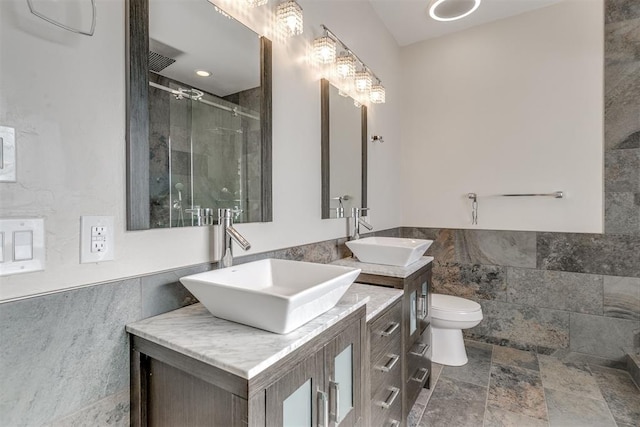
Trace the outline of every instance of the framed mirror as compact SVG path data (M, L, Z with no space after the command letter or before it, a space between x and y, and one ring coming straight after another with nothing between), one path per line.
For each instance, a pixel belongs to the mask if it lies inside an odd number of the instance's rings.
M321 161L322 181L321 202L322 219L347 217L351 215L351 207L367 207L367 106L356 107L352 98L341 95L339 90L326 79L321 79Z
M234 222L266 222L272 220L271 125L271 41L257 34L207 0L127 0L127 229L134 230L198 225L197 213L199 209L231 208L235 215Z

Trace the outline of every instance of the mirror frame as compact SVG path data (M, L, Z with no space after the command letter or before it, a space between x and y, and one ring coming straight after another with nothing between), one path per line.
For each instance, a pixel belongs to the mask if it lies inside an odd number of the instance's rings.
M126 171L126 204L127 230L143 230L150 229L149 176L149 92L148 60L149 42L149 0L126 0L126 50L127 54L126 73L126 147L127 156ZM271 222L273 213L272 202L272 42L264 36L260 36L260 59L261 69L260 73L261 93L260 107L261 133L261 156L262 174L261 191L262 197L261 222Z
M330 126L330 82L326 79L322 79L321 82L321 181L322 185L321 196L321 219L330 219ZM361 192L362 208L367 208L367 152L368 148L367 143L367 107L364 105L361 106ZM366 211L364 211L362 216L366 216Z

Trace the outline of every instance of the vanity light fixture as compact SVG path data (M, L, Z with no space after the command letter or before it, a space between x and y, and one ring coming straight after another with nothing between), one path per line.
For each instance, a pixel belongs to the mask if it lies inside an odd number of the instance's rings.
M356 91L362 93L371 91L372 85L372 77L370 72L366 68L362 70L355 73L355 78L354 82Z
M339 77L343 79L350 78L355 75L356 61L353 55L348 51L344 51L337 57L336 62L336 72Z
M201 77L207 77L211 76L211 72L204 70L197 70L195 71L196 75L197 75Z
M435 20L444 22L457 20L465 17L471 14L480 6L481 0L431 0L429 4L428 11L430 17Z
M385 103L386 99L385 88L380 84L379 80L378 83L372 86L369 94L370 98L371 103Z
M303 30L303 13L301 8L295 0L286 0L278 5L276 12L276 19L279 26L287 36L290 36L302 34Z
M354 106L359 107L365 102L380 103L385 103L385 89L382 85L380 80L354 52L350 49L329 29L324 25L320 25L325 34L313 41L313 54L318 64L335 64L331 71L326 72L331 76L324 77L331 80L337 76L339 80L333 84L339 89L339 94L343 96L351 96L354 100ZM335 55L339 49L339 55ZM372 85L375 79L376 84Z
M336 42L326 34L323 36L319 37L314 40L313 45L313 56L317 64L333 64L336 60Z

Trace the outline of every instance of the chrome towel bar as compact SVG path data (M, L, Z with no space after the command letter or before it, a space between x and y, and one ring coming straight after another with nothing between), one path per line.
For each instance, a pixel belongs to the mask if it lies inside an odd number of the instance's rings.
M552 193L542 193L520 194L503 194L500 196L507 197L545 197L564 198L564 192L562 191L556 191Z

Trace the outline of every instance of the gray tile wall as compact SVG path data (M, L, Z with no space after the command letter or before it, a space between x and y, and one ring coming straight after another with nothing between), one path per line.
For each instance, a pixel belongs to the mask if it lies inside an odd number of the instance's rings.
M634 336L640 333L640 236L578 234L417 228L404 227L400 234L405 237L434 239L434 244L426 253L435 257L433 273L433 292L459 296L477 301L482 305L485 318L476 328L465 331L467 337L479 340L547 353L560 349L566 349L607 359L623 359L623 348L634 346Z

